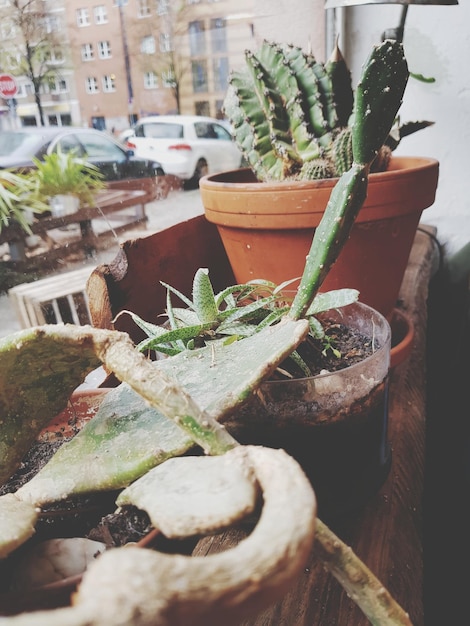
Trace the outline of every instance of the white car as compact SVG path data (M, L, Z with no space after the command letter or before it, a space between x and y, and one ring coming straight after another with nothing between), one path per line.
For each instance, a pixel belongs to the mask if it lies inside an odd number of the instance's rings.
M142 117L133 127L133 135L127 138L126 144L138 157L156 159L162 166L166 174L172 174L184 180L196 184L202 176L226 170L232 170L240 167L242 160L242 154L231 136L226 124L210 117L178 115Z

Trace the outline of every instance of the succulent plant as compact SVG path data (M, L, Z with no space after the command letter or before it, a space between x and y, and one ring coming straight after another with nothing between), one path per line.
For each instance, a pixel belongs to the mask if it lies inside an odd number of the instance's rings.
M375 96L370 99L371 111L361 111L360 115L366 117L372 114L380 132L387 126L377 153L373 155L371 170L386 169L391 151L397 146L402 135L398 126L388 140L393 120L383 111L382 102L386 102L386 87L379 72L374 72L370 57L363 69L370 76L364 84L364 74L354 93L351 84L351 75L337 44L329 60L324 65L296 46L264 42L257 52L245 51L246 66L243 70L232 72L224 106L225 112L232 124L234 137L248 163L260 181L294 179L305 180L340 176L349 170L353 162L352 127L355 117L354 108L358 99L370 90ZM395 77L397 84L402 84L408 72L406 63L398 63L400 43L388 41L378 47L376 54L395 55ZM407 134L429 125L429 122L416 122L412 128L407 127Z

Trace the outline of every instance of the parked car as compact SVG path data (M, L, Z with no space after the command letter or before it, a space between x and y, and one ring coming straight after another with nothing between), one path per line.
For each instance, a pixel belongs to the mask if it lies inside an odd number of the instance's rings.
M227 170L240 168L242 160L242 154L233 140L226 124L216 119L200 116L168 115L142 117L133 127L134 134L127 139L126 145L134 150L136 154L144 158L154 158L160 162L166 174L172 174L186 181L197 183L202 176Z
M154 160L135 156L133 151L117 141L113 137L102 131L87 128L55 127L25 127L15 130L8 130L0 131L0 169L12 168L19 170L25 170L34 167L32 158L36 156L40 160L46 155L60 150L64 153L74 152L76 156L85 159L99 168L107 182L148 177L163 176L165 173L160 163Z

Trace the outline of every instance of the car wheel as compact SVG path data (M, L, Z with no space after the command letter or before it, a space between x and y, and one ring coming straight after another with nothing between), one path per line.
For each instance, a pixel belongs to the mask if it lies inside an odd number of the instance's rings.
M188 187L193 188L197 188L199 184L200 179L205 176L209 173L208 165L205 159L200 159L197 163L193 176L188 182Z

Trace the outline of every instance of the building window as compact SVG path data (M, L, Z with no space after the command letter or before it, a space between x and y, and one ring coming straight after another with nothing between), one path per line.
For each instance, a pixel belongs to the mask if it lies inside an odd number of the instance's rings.
M144 54L155 54L156 52L156 46L155 37L150 35L143 38L141 44L141 52Z
M157 0L157 14L160 15L164 15L168 14L169 8L169 0Z
M210 109L209 102L205 101L196 101L195 104L195 113L196 115L205 116L210 116Z
M100 59L104 59L111 58L111 46L109 41L102 41L98 42L98 54Z
M46 15L43 20L43 24L45 31L49 34L54 32L58 32L60 29L60 25L58 17L54 15Z
M212 50L214 53L227 52L227 41L226 24L225 19L221 18L211 19L211 42Z
M190 52L191 56L200 56L205 54L205 40L204 23L201 21L194 21L189 23L188 29L189 33Z
M47 82L43 84L43 89L44 93L59 94L68 92L68 85L66 79L59 79L56 77L52 77L47 80Z
M193 89L194 93L200 93L208 91L207 64L206 60L200 60L198 61L192 61L192 75Z
M104 5L94 6L94 15L95 23L98 24L106 24L108 21L106 8Z
M156 73L152 71L148 72L144 72L144 88L147 89L154 89L158 88L158 77Z
M139 18L148 17L151 15L150 3L149 0L139 0L138 3L138 11L137 13Z
M227 57L219 57L213 59L213 64L214 86L215 91L225 91L228 85L229 71L229 63Z
M89 12L87 8L81 8L76 11L77 23L79 27L89 26L90 24L90 17Z
M89 61L93 59L94 57L94 53L93 46L90 42L81 46L81 55L82 61Z
M164 87L167 88L174 88L176 85L176 83L173 72L171 70L167 70L162 72L162 82Z
M111 75L107 75L103 76L102 82L103 86L103 92L107 93L116 91L115 84L115 75L113 74Z
M86 93L91 94L95 94L99 92L98 86L98 82L96 78L97 77L87 77L86 80Z
M65 59L64 60L63 50L56 46L55 48L47 50L45 54L46 60L48 64L53 65L58 65L64 63Z
M160 49L161 52L166 53L171 52L173 49L171 38L171 35L166 33L160 33L159 37Z

